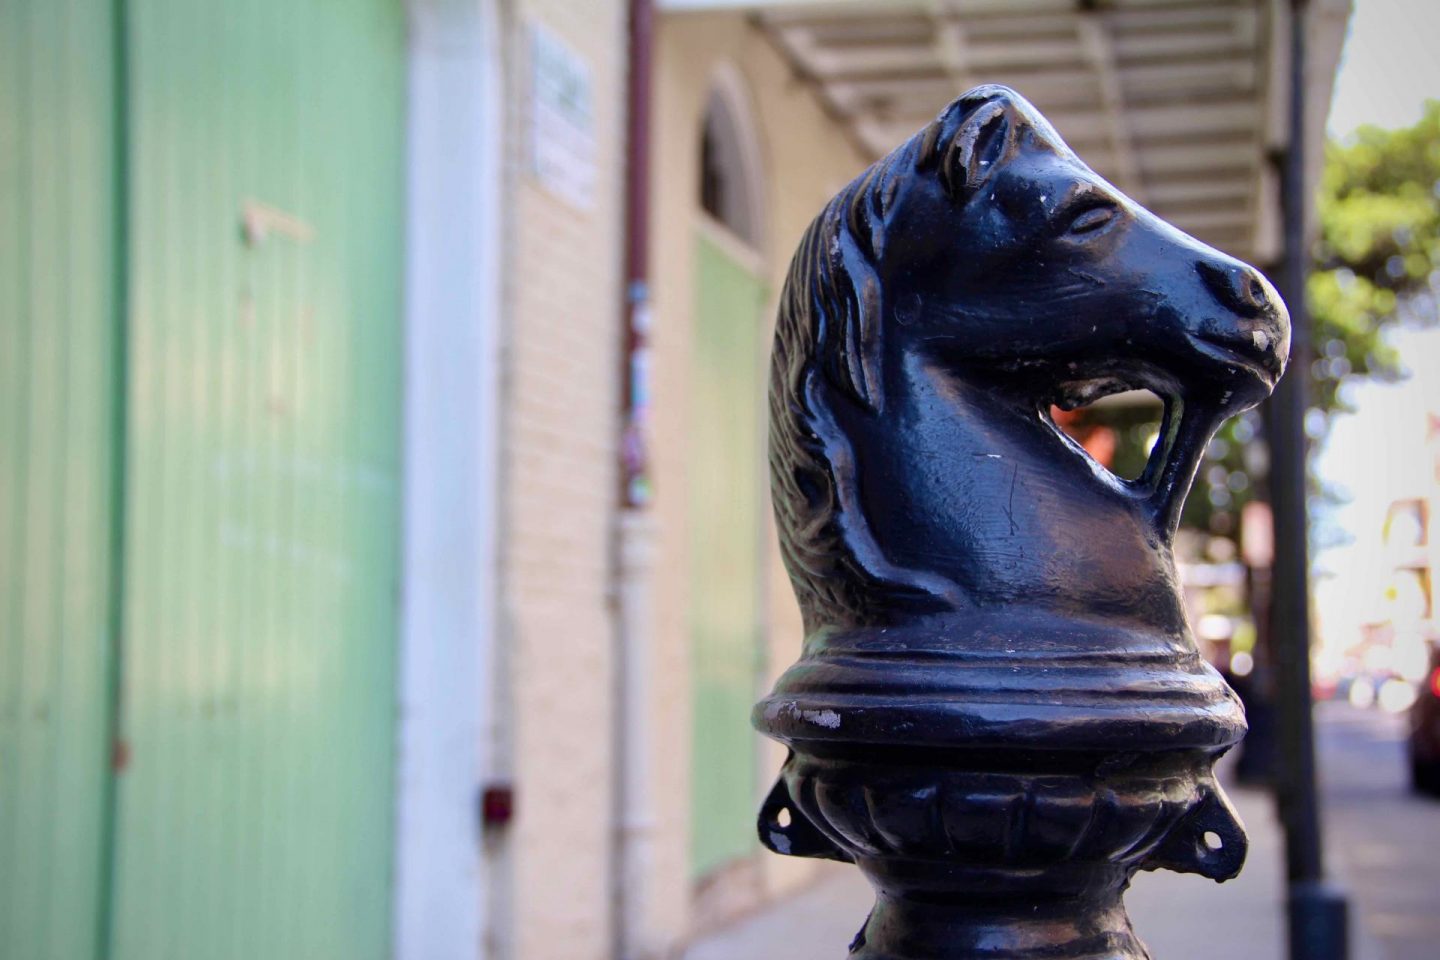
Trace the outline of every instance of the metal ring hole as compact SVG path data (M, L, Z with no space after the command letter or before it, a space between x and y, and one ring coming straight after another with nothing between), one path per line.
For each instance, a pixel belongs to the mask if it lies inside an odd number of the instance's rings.
M1211 852L1219 852L1223 847L1223 841L1219 834L1214 831L1206 831L1202 838L1204 846Z
M774 818L776 826L782 829L787 828L791 825L792 821L791 813L787 807L781 807L776 813Z

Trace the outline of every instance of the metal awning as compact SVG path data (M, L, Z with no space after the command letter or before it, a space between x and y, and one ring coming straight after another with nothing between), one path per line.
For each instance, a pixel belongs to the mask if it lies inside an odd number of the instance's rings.
M1070 0L973 1L774 9L759 14L761 23L802 75L814 83L820 98L871 155L879 157L928 122L940 107L979 82L1007 83L1036 104L1087 163L1143 205L1201 239L1244 258L1255 255L1258 202L1267 175L1267 92L1272 64L1269 4L1252 0L1221 0L1203 4L1133 0L1080 4Z
M981 82L1007 83L1036 104L1083 159L1139 202L1199 238L1240 257L1266 263L1279 257L1278 178L1269 157L1285 143L1286 61L1289 3L1284 0L936 0L928 2L727 3L722 0L661 0L665 9L746 8L828 110L868 155L879 157L920 128L958 94ZM1327 100L1344 22L1343 14L1326 32L1326 53L1316 65L1317 90Z

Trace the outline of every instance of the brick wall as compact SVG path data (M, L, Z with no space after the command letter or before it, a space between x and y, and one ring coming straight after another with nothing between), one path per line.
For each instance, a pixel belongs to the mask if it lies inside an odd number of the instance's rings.
M508 10L508 230L503 405L501 542L506 751L517 789L516 818L505 844L496 923L503 955L525 960L597 960L610 955L613 619L609 596L617 437L626 9L621 0L523 0ZM530 25L533 19L559 36L588 64L593 85L598 176L589 210L579 209L542 187L531 174L528 154Z

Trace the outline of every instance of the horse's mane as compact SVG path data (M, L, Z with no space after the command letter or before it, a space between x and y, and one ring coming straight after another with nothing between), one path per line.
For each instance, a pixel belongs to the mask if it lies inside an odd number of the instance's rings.
M860 508L853 448L834 411L839 403L879 412L884 402L879 359L886 310L876 266L885 253L887 216L905 179L933 171L947 194L959 202L1024 140L1066 150L1058 135L1013 92L997 85L975 89L943 110L936 120L840 191L806 230L792 261L779 305L771 369L770 459L773 501L782 553L809 631L821 626L819 613L854 624L875 623L898 607L945 610L969 605L963 589L947 577L891 564L871 535Z

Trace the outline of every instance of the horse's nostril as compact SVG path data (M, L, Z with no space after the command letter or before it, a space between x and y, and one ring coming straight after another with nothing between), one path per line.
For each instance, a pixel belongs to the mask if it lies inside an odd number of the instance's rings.
M1230 263L1202 260L1197 263L1197 269L1208 288L1222 304L1246 317L1253 317L1262 312L1269 306L1270 300L1265 284L1253 270L1237 262Z

